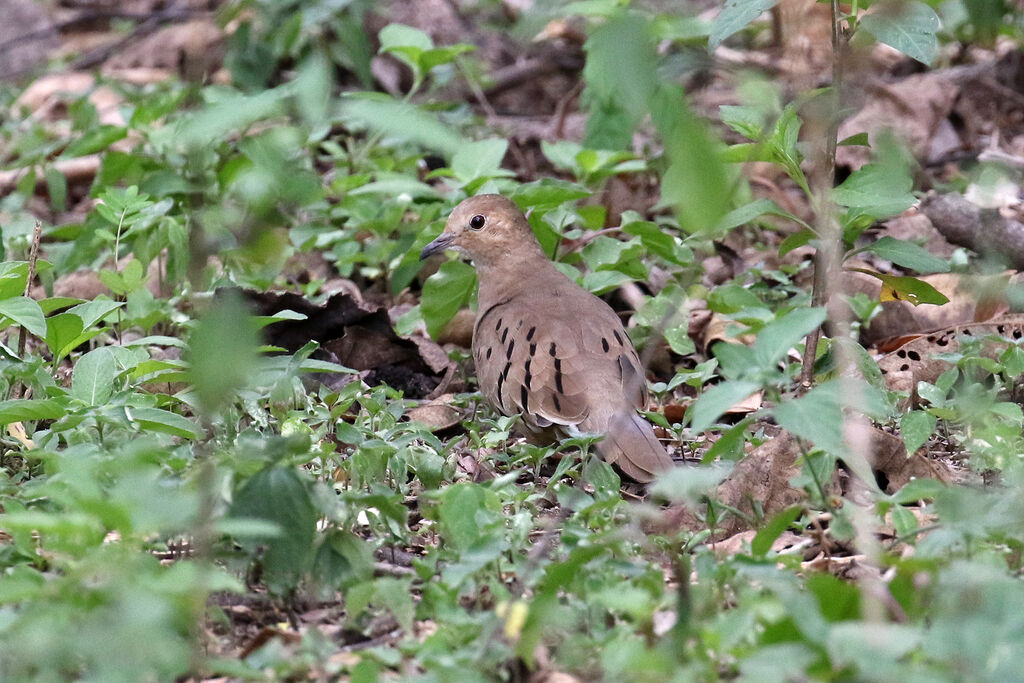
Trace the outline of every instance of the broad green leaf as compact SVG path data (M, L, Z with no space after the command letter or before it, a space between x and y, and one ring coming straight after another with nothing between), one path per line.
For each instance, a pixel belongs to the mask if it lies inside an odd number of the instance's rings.
M926 304L941 305L948 303L949 299L931 285L914 277L906 276L892 276L861 268L851 268L851 270L869 275L882 281L883 285L880 298L881 301L898 300L908 301L914 305Z
M795 436L805 439L833 455L842 456L849 452L842 433L843 421L843 413L836 394L836 380L826 384L820 385L801 397L784 401L772 410L777 423Z
M913 187L913 180L907 168L901 164L890 162L868 164L853 173L840 185L833 190L833 198L839 205L857 209L862 213L878 218L896 215L913 205L916 200L911 191Z
M508 141L504 139L494 138L486 140L482 140L461 146L452 157L451 168L457 178L465 184L477 179L504 175L511 175L512 172L500 168L508 146Z
M448 261L443 263L437 272L429 278L424 285L421 300L421 311L429 333L435 339L460 309L467 304L474 290L476 283L476 276L472 267L460 261Z
M486 504L487 491L479 485L471 482L462 482L447 487L442 494L439 516L445 539L459 549L466 549L480 540L482 532L479 521L480 517L479 513Z
M660 475L650 488L650 493L674 503L696 504L709 494L713 495L714 490L728 475L732 469L734 463L713 463L707 466L697 467L676 467Z
M66 413L66 408L63 402L53 399L14 399L10 400L0 401L0 423L5 425L10 423L34 420L52 420L62 418Z
M381 173L378 180L364 184L348 192L352 196L367 194L385 195L391 197L406 195L415 199L439 199L440 196L435 188L406 175L397 175L393 177L387 177L387 174Z
M897 265L923 273L949 272L950 266L946 260L937 257L918 245L905 241L885 236L864 249L869 251Z
M65 312L47 318L47 329L45 339L49 348L57 361L64 357L74 346L74 341L83 336L83 328L82 319L77 315Z
M725 4L713 22L708 41L710 50L716 48L728 37L741 30L764 13L772 8L777 4L778 0L726 0Z
M747 398L760 388L758 384L748 381L726 381L704 390L698 398L687 411L691 428L694 432L698 433L707 429L723 414L734 405Z
M714 232L723 233L731 229L750 222L763 215L775 215L795 222L809 230L810 226L800 218L782 209L772 200L765 198L760 198L731 211L723 217Z
M754 347L754 357L759 366L765 369L770 369L783 358L788 351L825 320L826 312L823 308L798 308L775 320L768 324L758 332Z
M920 478L911 480L898 491L892 495L893 502L897 504L908 504L917 503L923 500L930 500L935 498L939 493L947 488L947 485L940 481L933 479Z
M683 324L665 330L664 335L666 341L674 353L684 356L695 353L695 345L689 334L688 327L688 323Z
M614 270L602 270L598 271L587 272L584 276L582 282L583 287L596 295L600 295L615 289L625 283L636 279L629 275L620 271Z
M0 300L0 315L5 316L38 337L45 338L47 327L43 312L38 302L28 297L19 296Z
M360 581L372 580L374 563L373 548L372 543L350 532L339 529L329 529L326 534L317 552L314 562L313 573L319 585L332 592L340 587L346 587Z
M44 315L48 316L62 309L67 309L71 307L86 302L82 299L73 297L55 297L44 298L38 302Z
M455 130L440 122L436 116L417 108L413 105L388 98L349 95L343 98L341 104L341 113L344 119L392 138L412 142L450 157L467 143Z
M849 136L838 142L838 146L870 146L869 135L865 132L861 132Z
M672 263L683 265L693 262L693 251L679 242L675 236L653 223L646 221L639 220L627 223L624 215L622 231L639 237L643 245L652 253Z
M294 82L296 103L300 114L305 122L312 126L324 122L328 116L331 99L331 90L334 79L333 68L330 62L321 51L315 50L310 53L300 66L298 76Z
M887 413L888 407L881 392L865 382L846 378L830 380L817 386L802 397L783 401L771 411L779 425L794 435L807 440L832 455L842 457L854 472L870 486L876 485L870 466L847 447L843 433L844 409L850 409L874 417L880 417Z
M779 257L784 256L795 249L807 244L817 236L813 230L809 229L803 229L795 233L789 235L779 244Z
M590 196L590 191L581 185L564 180L548 178L522 184L517 187L511 196L522 209L549 210L565 203L575 201ZM542 140L542 145L546 144Z
M117 373L117 369L111 347L99 347L83 355L74 365L72 375L71 396L91 406L103 405L112 396L114 380Z
M620 13L592 30L584 46L587 56L584 71L586 86L583 100L589 104L590 115L587 122L586 146L593 148L622 149L627 147L634 128L648 112L649 102L656 86L657 56L654 43L649 31L649 23L637 14Z
M801 514L803 506L795 505L781 511L762 528L757 533L751 542L752 554L756 557L762 557L770 550L773 543Z
M262 548L261 562L266 582L274 590L280 592L293 588L311 565L318 514L310 496L308 484L293 467L268 466L250 478L235 493L229 514L231 518L247 518L271 523L277 526L278 533L271 536L238 539L239 544L253 552Z
M209 413L214 413L234 399L235 393L250 382L258 358L257 351L258 339L256 326L237 294L230 294L212 301L210 309L201 316L191 335L186 359L190 364L190 377L202 409Z
M86 302L70 308L67 312L78 316L82 321L83 329L86 330L94 325L111 312L125 305L123 302L119 302L106 299L98 299Z
M157 408L140 407L126 408L126 410L131 420L139 425L145 430L154 431L190 439L197 439L202 437L203 433L194 422L178 414Z
M269 119L283 113L290 88L284 87L271 90L266 90L254 95L231 95L208 105L195 113L181 117L174 126L168 126L159 130L153 137L155 142L188 149L202 147L228 138L231 133L248 127L257 122Z
M692 233L701 233L714 230L728 212L733 186L720 155L720 145L714 138L705 123L696 117L687 103L682 92L674 88L661 88L652 99L651 112L659 133L663 138L669 165L662 179L662 200L673 207L683 229ZM701 201L693 201L693 197L700 197Z
M17 296L21 296L25 292L29 266L28 262L22 261L9 261L5 262L0 262L0 299L4 299Z
M939 46L936 34L940 27L939 17L931 7L917 0L893 0L873 5L870 11L861 18L859 25L880 41L927 65L931 64L938 54Z
M68 146L60 156L61 159L70 159L96 153L105 150L113 143L125 138L127 134L127 129L121 126L107 125L99 125L91 128Z

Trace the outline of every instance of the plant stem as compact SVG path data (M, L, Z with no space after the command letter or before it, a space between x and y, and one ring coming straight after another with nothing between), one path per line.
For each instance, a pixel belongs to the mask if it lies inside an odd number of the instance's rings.
M815 229L820 238L820 245L815 256L815 269L812 296L812 306L826 306L830 298L832 274L836 272L840 264L841 254L841 232L831 194L835 179L835 162L838 139L839 113L843 83L846 36L840 24L841 16L838 0L831 0L831 11L833 60L833 80L824 114L827 120L824 150L815 164L816 170L815 192L810 195L815 213ZM800 382L805 391L813 384L813 367L821 334L821 327L807 335L801 369Z

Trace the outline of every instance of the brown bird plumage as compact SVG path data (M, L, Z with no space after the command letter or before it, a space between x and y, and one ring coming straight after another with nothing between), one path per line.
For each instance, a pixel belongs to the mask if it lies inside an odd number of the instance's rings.
M639 358L615 312L604 302L570 280L548 260L524 215L512 201L493 193L466 199L453 210L441 235L422 250L421 259L451 247L471 257L479 278L478 312L473 335L473 350L481 392L503 414L521 413L524 424L536 435L554 430L569 434L582 432L605 434L597 448L603 457L637 482L649 482L660 472L672 467L672 460L637 410L646 406L647 388Z

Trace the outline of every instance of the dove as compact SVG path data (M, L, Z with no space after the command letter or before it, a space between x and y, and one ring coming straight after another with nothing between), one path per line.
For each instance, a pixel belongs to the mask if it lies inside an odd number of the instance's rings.
M472 345L479 387L487 402L504 415L518 414L533 440L549 439L558 435L601 434L596 450L607 461L636 482L647 483L674 465L670 456L653 433L651 425L636 412L647 405L647 388L641 362L617 314L609 305L571 280L548 259L526 218L513 201L497 194L483 194L463 200L451 213L441 234L421 250L421 260L450 248L471 258L479 280L478 303Z

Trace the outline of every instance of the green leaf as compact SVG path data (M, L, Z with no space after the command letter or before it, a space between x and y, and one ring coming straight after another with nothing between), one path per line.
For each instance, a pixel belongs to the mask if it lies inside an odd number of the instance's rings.
M806 245L817 236L813 230L809 229L803 229L795 233L789 235L779 244L779 256L782 257L797 248Z
M665 330L664 335L666 341L673 352L685 356L695 353L695 345L689 334L688 323L682 324Z
M723 217L715 230L716 233L723 233L731 229L750 222L763 215L775 215L795 222L809 230L810 226L800 218L782 209L772 200L765 198L760 198L731 211Z
M852 268L850 270L870 275L882 281L883 285L881 301L894 300L904 300L916 305L925 304L942 305L948 303L949 299L929 284L916 278L908 276L895 276L879 273L868 269Z
M91 406L97 406L106 403L112 394L114 381L117 371L113 353L110 347L99 347L83 355L74 365L72 375L71 396Z
M708 41L711 50L718 47L726 38L741 30L764 13L772 8L777 4L778 0L726 0L725 5L713 22Z
M631 276L616 270L603 270L588 272L584 275L582 282L583 287L596 295L600 295L615 289L625 283L635 279Z
M314 563L313 573L321 587L327 590L333 591L340 587L344 588L358 582L372 580L374 563L373 548L371 543L353 533L339 529L331 529L326 534L318 549Z
M842 433L843 415L837 395L837 382L834 380L826 384L820 385L801 397L783 402L772 410L777 423L795 436L808 440L818 447L836 456L845 455L848 450Z
M247 518L276 524L279 533L271 536L238 539L239 543L253 553L263 547L261 559L266 582L274 590L280 592L293 588L311 563L318 515L310 497L308 483L291 467L269 466L260 471L242 485L235 495L229 513L231 518L242 519Z
M732 197L732 183L721 156L720 145L710 132L707 125L694 114L681 91L671 87L661 87L651 99L651 114L659 133L664 141L668 167L662 178L662 202L672 206L682 228L691 233L714 231L728 212Z
M154 431L190 439L197 439L202 437L203 433L196 424L181 415L157 408L138 407L126 409L131 420L136 423L145 430Z
M45 338L47 327L45 318L39 303L29 297L19 296L0 300L0 315L8 318L38 337Z
M822 323L826 316L825 308L798 308L764 326L757 336L754 346L754 358L761 368L772 369L785 355L793 347L808 334Z
M94 325L111 312L125 305L123 302L118 302L107 299L98 299L86 302L70 308L67 312L78 316L82 321L83 330L86 330Z
M233 292L215 300L208 311L201 316L191 335L186 359L190 364L189 375L201 407L209 413L215 412L233 400L236 392L247 385L251 379L258 357L257 353L258 337L255 323L237 294Z
M838 142L838 146L870 146L869 137L866 132L861 132L849 136Z
M424 285L421 301L421 312L430 335L435 338L441 333L460 308L467 304L474 290L476 283L476 276L472 267L460 261L448 261L443 263L437 272L429 278Z
M590 115L587 120L585 146L596 149L623 149L627 147L633 130L647 113L650 98L656 87L657 57L654 43L649 31L649 22L635 13L619 13L592 30L584 46L587 56L584 68L585 90L582 100L587 103Z
M343 98L340 106L343 118L350 122L396 139L415 143L443 154L449 158L468 142L453 129L439 121L437 117L410 104L378 96L358 96L350 94Z
M752 554L756 557L764 557L774 542L801 514L803 506L795 505L781 511L757 533L751 543Z
M52 420L62 418L66 413L66 406L61 402L54 399L13 399L0 402L0 424L4 425L16 422L35 420Z
M508 140L495 138L475 142L461 146L452 157L451 168L457 178L465 184L478 179L514 174L500 167L507 150Z
M707 429L723 414L730 408L751 395L761 387L757 383L748 381L726 381L704 390L698 398L687 411L691 428L695 432L699 433Z
M840 185L833 190L833 199L842 206L858 209L861 213L877 218L881 218L899 214L914 204L915 198L911 192L913 185L913 180L906 166L891 161L887 163L877 163L867 164L853 173Z
M947 485L935 479L920 478L911 480L898 491L892 495L892 501L897 504L910 504L917 503L923 500L932 500L942 491L947 489Z
M936 34L940 27L939 17L931 7L917 0L894 0L873 5L870 12L861 17L860 25L878 40L927 65L931 64L938 54L939 46Z
M950 266L947 261L937 257L918 245L905 241L885 236L865 248L865 251L869 251L899 266L924 273L949 272Z
M125 138L127 134L127 128L113 125L100 125L90 129L69 145L60 156L61 160L79 157L105 150L113 143Z
M480 539L482 531L480 527L478 513L484 508L487 491L482 487L469 481L448 486L442 493L439 515L445 539L459 549L467 549Z
M22 295L25 291L28 274L28 263L23 261L9 261L0 263L0 299L4 299Z

